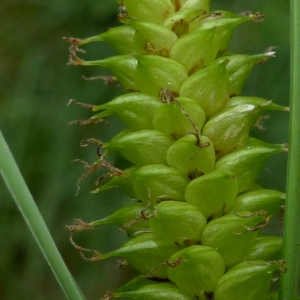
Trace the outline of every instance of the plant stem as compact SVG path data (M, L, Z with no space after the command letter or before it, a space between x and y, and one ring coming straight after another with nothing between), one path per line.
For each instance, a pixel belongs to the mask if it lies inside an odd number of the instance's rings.
M0 171L8 188L14 199L26 222L54 274L62 289L65 293L68 299L75 300L83 300L84 298L80 290L66 266L54 242L42 217L23 178L4 138L0 129Z
M284 234L283 257L287 264L287 273L281 275L280 290L280 295L279 299L294 299L297 297L296 284L298 282L297 277L297 263L300 209L300 156L299 152L300 146L300 85L300 76L299 72L300 68L300 0L292 0L290 6L290 12L291 26L290 30L291 34L291 57L290 68L291 72L290 89L290 113L289 140L288 177L287 175L287 194L284 227Z

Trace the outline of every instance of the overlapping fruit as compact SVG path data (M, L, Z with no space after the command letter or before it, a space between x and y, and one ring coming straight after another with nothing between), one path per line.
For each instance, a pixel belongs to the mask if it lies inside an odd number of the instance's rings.
M253 66L263 62L275 53L270 51L259 55L232 54L226 51L235 27L246 21L261 22L263 15L250 13L238 15L228 11L210 11L210 0L119 0L119 20L124 24L92 38L83 39L67 38L72 43L70 65L93 65L108 68L126 92L106 104L85 106L98 113L83 123L95 123L106 116L117 115L128 128L106 143L93 139L83 141L82 145L97 143L99 158L90 169L89 173L101 167L108 169L108 173L99 179L100 185L95 193L112 188L119 188L134 199L133 203L118 210L108 217L88 224L78 221L68 228L73 232L108 223L116 224L128 232L129 240L120 248L105 254L83 248L71 241L83 256L86 251L93 255L86 260L99 260L111 257L124 257L141 275L113 292L108 292L104 299L123 297L138 299L172 299L257 300L278 299L277 291L269 292L270 285L276 270L284 271L285 265L281 258L282 237L264 236L262 229L268 225L270 218L283 207L285 195L281 192L262 188L256 183L269 156L288 151L285 144L269 144L249 136L249 131L265 112L273 110L288 111L288 108L277 105L266 99L240 95L244 84ZM97 41L108 43L116 52L116 56L94 61L85 61L77 56L78 46ZM106 157L120 156L132 163L127 169L121 170L107 162Z

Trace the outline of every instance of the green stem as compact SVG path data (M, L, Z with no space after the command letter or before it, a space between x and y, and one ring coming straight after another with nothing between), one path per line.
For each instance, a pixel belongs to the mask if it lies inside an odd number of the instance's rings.
M290 109L291 113L290 117L289 138L289 150L288 167L286 208L284 226L284 235L283 258L287 264L287 274L282 274L280 284L281 286L279 299L294 300L297 296L297 260L300 210L300 201L299 197L300 193L300 151L299 153L300 145L300 76L299 72L300 68L300 0L292 0L290 7L291 29L290 27L291 37L291 56L290 68L291 72L290 95Z
M6 184L34 237L61 287L65 293L68 299L75 300L82 300L85 299L66 266L54 242L42 217L22 176L15 161L3 136L0 129L0 172L2 175Z

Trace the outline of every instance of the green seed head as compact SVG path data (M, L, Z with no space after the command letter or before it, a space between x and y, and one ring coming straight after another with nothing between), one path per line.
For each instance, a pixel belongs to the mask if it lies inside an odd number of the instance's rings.
M185 81L181 87L180 92L180 96L192 98L198 102L205 112L206 116L209 118L226 106L229 99L229 77L226 69L226 65L227 61L220 64L216 64L200 70L191 76Z
M163 24L168 17L174 13L174 7L170 0L154 0L150 2L147 0L138 0L140 1L132 0L123 0L123 4L126 10L126 13L128 13L128 17L135 19L139 21L151 22L155 24Z
M86 65L87 66L91 66L91 65L104 67L110 70L117 79L123 86L126 90L133 91L137 91L138 89L135 80L135 75L137 64L137 60L131 55L117 55L119 56L114 56L102 60L92 61L82 61L78 64Z
M150 201L173 200L184 201L184 191L190 180L178 171L172 168L166 166L162 164L158 164L152 165L145 166L134 172L133 177L133 184L137 197L142 201L146 203Z
M210 172L214 169L215 161L215 155L214 148L212 142L208 138L204 136L198 137L194 135L188 135L179 139L171 145L166 154L166 158L168 165L175 169L176 169L189 178L193 179L202 175Z
M133 203L133 204L125 206L117 210L113 213L107 217L96 221L91 222L89 225L94 226L105 224L113 224L118 225L121 229L126 231L129 236L134 236L136 233L149 231L149 226L147 218L143 218L142 212L146 210L146 206L142 203Z
M170 54L170 58L181 63L185 67L188 74L192 74L201 69L208 66L213 62L217 55L217 41L215 37L215 29L213 28L196 31L186 35L179 39L173 46ZM201 45L201 47L198 46Z
M249 75L254 65L257 64L262 63L270 57L273 57L275 54L275 52L269 52L264 54L254 55L237 54L235 55L224 55L219 58L215 60L215 63L220 63L226 60L228 61L226 67L229 75L230 89L229 87L230 92L230 96L234 96L240 94Z
M205 217L200 210L199 210L194 206L184 202L174 201L163 201L157 205L156 211L151 219L149 219L149 225L153 232L165 240L181 245L189 245L193 244L200 243L201 234L203 229L207 222Z
M285 202L285 194L279 191L275 190L260 189L258 190L251 190L243 193L238 196L235 200L233 205L230 210L233 212L246 211L254 212L262 210L265 210L268 214L270 216L274 215L280 211L281 207L283 207Z
M270 261L280 260L281 259L283 239L281 237L273 236L263 236L261 237L257 237L253 246L250 251L244 258L245 261L259 260Z
M244 22L252 20L260 19L260 15L241 16L228 11L219 10L211 12L209 16L202 22L198 29L209 28L216 28L216 35L218 42L218 55L222 54L227 48L231 40L233 32L236 26Z
M167 267L164 263L172 254L180 250L181 247L173 243L168 242L155 236L155 234L151 233L144 233L133 238L126 242L126 243L116 250L106 253L101 256L101 259L105 259L111 257L124 257L135 269L144 274L155 277L163 278L167 278Z
M262 171L267 158L276 153L286 152L287 148L286 144L278 145L265 143L253 138L249 138L245 145L240 149L233 152L219 159L216 163L215 168L219 170L223 170L231 172L237 177L239 188L239 193L251 188L260 175Z
M185 196L186 202L191 204L199 208L202 212L208 219L212 219L216 217L221 216L225 211L229 211L237 195L238 191L238 183L236 177L232 173L220 170L216 170L193 180L189 183L185 191Z
M134 93L130 93L119 96L107 103L98 106L94 106L92 110L97 111L102 110L97 116L99 118L115 115L119 117L128 127L134 130L153 129L153 114L162 104L157 97L146 94L136 92Z
M100 184L100 187L93 191L91 192L95 194L106 190L114 188L118 188L125 192L129 196L134 199L137 199L136 194L133 187L133 180L132 176L135 170L136 172L137 168L137 167L134 166L122 171L121 172L121 173L110 174L109 178L110 177L112 177L107 183L103 184L102 185L101 181L97 183Z
M187 34L192 32L198 28L201 21L202 20L207 16L208 12L208 10L204 8L195 9L191 9L183 8L185 9L181 9L172 15L165 21L164 26L171 29L176 35L180 38L186 35Z
M214 299L218 300L229 299L261 300L265 300L266 299L271 280L272 280L272 272L282 267L282 262L277 262L251 261L249 262L243 262L230 269L226 274L222 276L217 285L214 296Z
M226 266L231 266L241 261L251 248L254 245L257 234L257 230L262 227L267 225L268 218L265 213L261 212L254 214L247 212L242 212L238 214L230 214L213 220L207 224L203 231L201 240L202 244L208 246L218 249L218 251L223 257Z
M218 157L222 156L235 150L244 145L248 138L249 133L255 123L262 115L264 113L269 110L285 110L285 107L280 106L261 98L253 97L233 97L225 108L208 120L203 129L202 133L211 139L213 143Z
M135 53L147 55L147 54L168 57L171 50L173 46L176 42L178 38L174 32L162 25L156 24L149 22L141 22L131 19L127 19L126 23L132 26L135 30L134 40L135 46Z
M138 62L135 74L135 78L138 88L141 92L149 94L155 96L159 96L160 90L163 89L169 89L173 93L178 94L181 86L188 76L186 71L184 67L179 63L175 61L165 57L154 55L147 55L143 56L138 56L137 58Z
M124 157L129 161L139 166L142 166L152 164L162 164L166 163L166 153L169 147L173 144L174 140L172 137L160 131L154 130L139 130L141 131L130 132L125 134L121 136L116 137L106 144L111 154L117 154Z
M121 26L113 28L112 28L98 36L94 38L98 40L105 42L115 50L118 55L127 55L132 54L135 50L134 38L135 30L132 26Z
M167 300L171 299L182 300L193 300L194 298L187 295L177 288L173 283L167 282L159 282L141 277L137 277L132 280L126 284L114 291L110 297L115 298L122 298L127 297L135 299L144 300L153 300L157 299L158 294L161 300Z
M84 164L87 169L80 180L101 167L108 171L97 180L99 186L93 194L116 187L137 202L120 208L109 216L89 224L81 223L69 228L73 232L103 224L115 224L127 232L129 239L123 246L105 254L78 246L71 235L71 242L80 253L88 252L95 254L89 261L115 257L124 257L141 275L113 292L108 292L102 300L124 297L140 300L168 299L187 300L269 300L278 298L278 293L268 292L273 271L284 268L285 264L281 260L282 237L264 236L261 230L268 225L270 217L280 212L284 204L285 194L278 191L265 189L256 183L268 158L273 154L288 151L285 144L277 145L266 143L250 137L249 133L265 112L273 110L289 111L288 109L265 99L239 95L254 65L263 63L267 58L274 56L273 51L257 55L235 54L227 51L234 29L246 21L260 22L264 17L259 14L244 13L239 15L229 11L210 11L210 0L117 0L120 5L118 18L124 25L96 36L84 39L69 38L71 55L69 65L99 66L109 69L126 93L102 105L88 105L72 100L76 103L93 111L96 115L85 121L77 121L81 124L96 123L109 116L117 116L127 127L107 142L90 139L82 142L81 147L91 143L97 144L97 160L93 165ZM93 42L105 42L117 52L115 56L86 62L77 56L78 47ZM118 157L123 157L131 167L120 170Z
M195 132L196 127L200 132L205 122L206 118L204 110L201 107L196 101L189 98L183 97L179 97L173 98L171 97L169 101L162 98L164 104L159 107L155 112L153 116L153 125L155 129L160 130L172 136L177 139L186 135L191 132Z
M202 9L206 11L208 11L210 6L210 0L173 0L176 10L180 10L187 9L191 10L194 9Z
M198 245L193 245L177 252L168 259L169 264L167 271L168 278L178 286L178 288L190 295L195 296L199 299L208 299L213 293L219 279L224 274L225 268L224 262L222 256L214 248Z

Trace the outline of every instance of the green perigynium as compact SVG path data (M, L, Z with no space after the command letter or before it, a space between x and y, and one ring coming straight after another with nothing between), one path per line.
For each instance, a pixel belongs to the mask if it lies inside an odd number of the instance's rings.
M85 39L67 38L72 43L70 63L76 65L99 66L108 68L123 87L126 92L107 103L99 105L83 105L97 113L85 123L94 123L110 115L118 116L127 128L108 141L86 140L82 144L97 143L99 159L91 167L90 172L102 167L109 172L99 179L99 187L92 193L99 193L105 189L118 188L134 199L135 203L121 208L106 218L86 224L80 221L68 228L73 232L104 224L115 224L127 232L129 239L123 246L105 254L79 247L71 238L72 243L81 253L90 252L93 257L85 259L95 261L117 256L123 257L142 275L112 292L108 292L103 299L126 297L137 299L173 299L256 300L277 299L278 295L276 291L269 292L274 270L284 271L286 265L281 259L282 237L264 236L262 229L268 225L270 218L281 210L284 205L285 194L279 191L262 188L256 184L266 161L271 155L288 151L286 144L271 144L249 137L250 130L265 112L273 110L289 111L286 107L279 106L268 100L252 96L240 96L243 87L253 67L275 54L271 51L257 55L233 54L226 51L235 27L247 21L261 22L263 15L249 13L240 15L227 11L210 11L210 0L118 0L120 7L118 16L123 25L96 36ZM78 46L97 41L108 43L116 52L115 56L93 61L84 61L77 56ZM110 164L106 158L112 156L124 157L130 166L124 170Z

